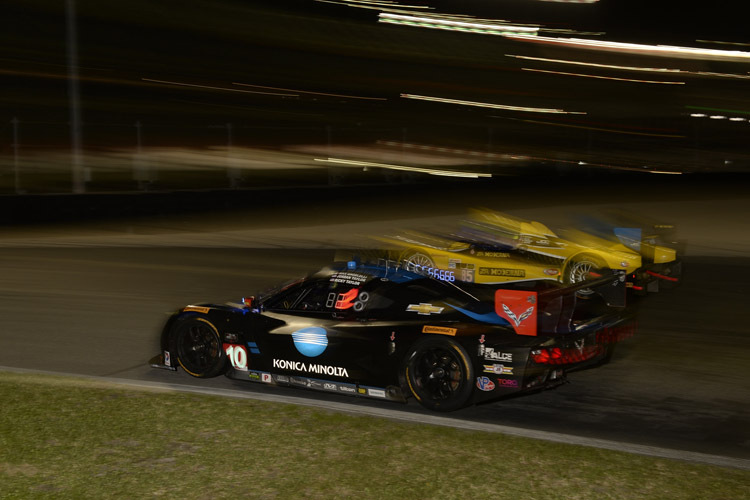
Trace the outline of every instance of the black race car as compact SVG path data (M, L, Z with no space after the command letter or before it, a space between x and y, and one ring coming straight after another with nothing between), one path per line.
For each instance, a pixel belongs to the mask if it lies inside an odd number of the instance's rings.
M632 318L624 307L625 283L619 274L565 288L553 283L526 282L496 287L442 281L412 272L390 261L374 265L352 261L339 263L259 297L243 299L241 303L188 305L171 315L161 334L161 353L151 360L151 366L176 370L178 366L194 377L212 377L223 373L232 378L286 386L298 386L345 394L405 402L411 395L426 408L447 412L472 404L514 394L549 388L564 382L567 371L607 360L615 343L633 333ZM578 287L597 292L577 294Z

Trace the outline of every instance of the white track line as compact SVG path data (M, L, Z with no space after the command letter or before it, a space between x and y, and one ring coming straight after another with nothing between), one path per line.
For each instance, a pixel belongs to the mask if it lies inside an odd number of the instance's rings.
M356 406L345 403L314 400L292 396L264 394L247 391L143 381L55 372L0 366L0 371L61 376L70 377L102 382L139 389L153 389L272 402L305 406L357 415L371 416L412 423L428 424L467 430L490 432L541 440L618 451L641 455L678 460L716 466L750 470L750 460L730 457L628 443L500 425L454 419L435 415L418 414L383 408Z

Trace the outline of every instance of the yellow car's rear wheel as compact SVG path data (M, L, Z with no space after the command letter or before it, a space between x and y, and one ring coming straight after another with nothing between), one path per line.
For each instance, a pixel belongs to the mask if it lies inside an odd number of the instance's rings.
M428 255L420 251L413 250L405 253L403 259L404 262L411 268L434 268L436 267L433 259Z
M574 285L585 281L590 278L592 273L607 266L595 257L588 255L581 255L573 258L566 267L564 273L564 282L568 285ZM579 293L583 294L592 293L590 289L579 290Z

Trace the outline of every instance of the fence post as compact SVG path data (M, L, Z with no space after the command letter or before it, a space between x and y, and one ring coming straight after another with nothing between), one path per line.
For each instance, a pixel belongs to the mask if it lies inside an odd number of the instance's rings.
M79 88L77 42L76 25L75 0L66 0L67 44L68 90L69 94L72 161L72 192L77 193L84 193L86 180L81 151L81 118Z
M11 121L12 125L13 135L13 141L12 146L14 153L14 186L16 194L23 194L24 191L21 188L20 176L19 155L19 150L18 127L19 121L17 117L14 117Z
M233 127L231 123L226 123L227 137L227 154L226 158L227 168L227 175L232 189L235 189L239 187L241 182L242 176L241 170L233 165L232 157L233 135Z
M138 189L143 190L148 190L152 179L142 151L142 125L139 120L135 122L136 134L136 150L133 159L133 177L137 184Z

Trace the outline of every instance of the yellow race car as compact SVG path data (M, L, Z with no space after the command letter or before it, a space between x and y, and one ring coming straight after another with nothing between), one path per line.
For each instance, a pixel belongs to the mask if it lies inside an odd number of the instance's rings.
M457 233L447 237L414 232L407 232L384 239L391 244L391 256L411 267L415 270L446 281L460 281L489 284L536 280L551 280L566 284L580 283L590 276L595 277L597 270L612 269L625 275L634 273L642 264L641 254L620 243L572 229L558 235L543 224L492 211L473 211L472 217L463 222Z

